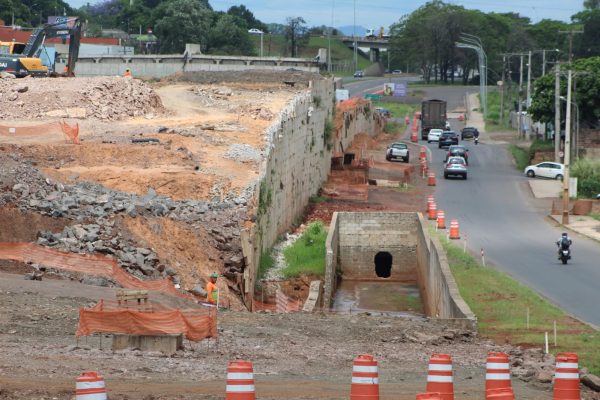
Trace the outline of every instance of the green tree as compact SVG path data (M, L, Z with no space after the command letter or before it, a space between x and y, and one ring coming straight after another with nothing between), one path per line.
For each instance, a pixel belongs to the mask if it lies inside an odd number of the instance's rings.
M574 76L574 86L576 89L576 95L574 98L579 108L581 123L585 125L596 126L600 117L600 69L600 57L591 57L573 61L572 68L575 72ZM553 75L547 75L535 81L532 103L528 110L532 115L535 120L542 122L552 122L554 119L554 93L555 81ZM566 96L566 79L561 79L561 95ZM562 69L567 70L568 65ZM565 115L563 110L560 114Z
M592 10L595 9L600 9L600 0L584 0L583 4L584 6L584 8Z
M222 14L216 23L210 30L210 41L207 51L214 53L236 55L251 55L253 51L253 45L248 34L246 22L240 18L229 14Z
M249 29L254 28L261 30L265 33L269 32L267 25L255 18L254 14L243 5L238 6L233 6L228 9L227 14L238 17L242 20L245 21L246 25Z
M290 53L291 57L297 57L298 52L299 48L307 44L309 39L308 35L308 31L305 20L301 17L297 17L293 18L289 17L287 19L287 24L285 30L285 35L286 43L290 49Z
M154 31L159 39L159 51L163 53L183 53L186 43L193 43L200 44L203 48L207 48L211 21L212 10L206 6L206 2L201 0L172 0L161 4L154 11L154 16L161 16L156 21Z

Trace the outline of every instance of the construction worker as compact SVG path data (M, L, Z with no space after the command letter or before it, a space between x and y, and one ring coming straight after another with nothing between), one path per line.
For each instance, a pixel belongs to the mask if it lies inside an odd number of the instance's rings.
M131 78L132 76L132 74L129 68L127 68L123 76L126 77Z
M218 276L216 272L214 272L210 275L210 279L206 287L207 297L207 301L210 303L215 304L217 303L218 295L218 289L216 283Z

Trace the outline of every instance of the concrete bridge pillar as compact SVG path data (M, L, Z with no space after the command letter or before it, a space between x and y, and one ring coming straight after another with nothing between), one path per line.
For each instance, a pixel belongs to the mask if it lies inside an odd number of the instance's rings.
M380 49L376 48L371 48L369 54L370 52L370 60L372 63L379 62L380 60Z

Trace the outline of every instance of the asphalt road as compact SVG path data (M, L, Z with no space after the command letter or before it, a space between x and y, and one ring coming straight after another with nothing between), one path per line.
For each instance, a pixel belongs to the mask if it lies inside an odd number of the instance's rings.
M436 198L438 208L446 211L446 221L455 218L459 220L462 235L467 234L467 247L478 256L483 248L487 265L491 263L541 294L569 313L589 323L600 326L600 244L581 236L570 234L573 238L572 259L565 267L557 258L557 248L555 244L563 231L546 217L549 211L547 202L534 198L525 177L512 165L512 157L504 145L481 143L476 145L470 140L461 143L469 148L468 180L443 178L443 160L446 152L438 148L436 143L429 144L434 159L432 165L437 177ZM459 122L450 120L454 130L460 129ZM437 92L437 96L443 99L445 94Z
M481 143L477 145L467 140L467 146L470 150L467 180L455 179L443 179L443 160L445 152L439 149L435 143L429 145L433 158L432 167L437 177L436 198L438 209L445 210L447 224L452 219L458 219L462 236L467 236L467 247L478 256L483 247L487 264L495 266L541 294L567 312L593 325L600 326L600 244L573 233L572 260L564 267L557 258L557 248L555 244L563 230L547 218L549 209L546 202L534 198L525 177L513 167L511 157L504 145ZM462 106L466 91L473 91L477 88L452 87L426 88L427 98L439 98L448 101L448 111ZM351 85L351 94L361 95L387 80L373 80ZM459 121L451 120L454 130L460 130Z

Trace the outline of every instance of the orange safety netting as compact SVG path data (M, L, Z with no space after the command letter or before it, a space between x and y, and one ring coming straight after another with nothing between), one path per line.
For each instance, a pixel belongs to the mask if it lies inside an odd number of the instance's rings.
M253 299L253 311L268 311L280 313L285 313L297 311L301 310L303 306L303 302L300 300L295 300L291 298L284 294L282 290L277 290L275 297L275 303L267 303L258 301Z
M64 121L59 121L57 122L53 122L35 125L36 126L14 126L0 125L0 135L11 137L33 137L42 135L63 133L62 134L66 137L67 141L76 144L80 144L79 133L79 125L77 122L73 127Z
M156 335L183 334L188 340L196 341L217 336L217 307L210 307L199 309L171 309L157 304L147 303L132 307L131 304L124 306L114 301L101 300L93 308L80 308L79 315L79 323L76 336L86 336L96 333L115 333L135 335Z
M102 276L112 279L124 288L149 290L161 292L180 297L194 299L192 295L179 292L169 279L162 279L146 281L141 280L131 275L122 269L113 258L107 256L67 253L30 243L0 243L0 258L22 262L30 262L43 265L47 267L91 275Z

